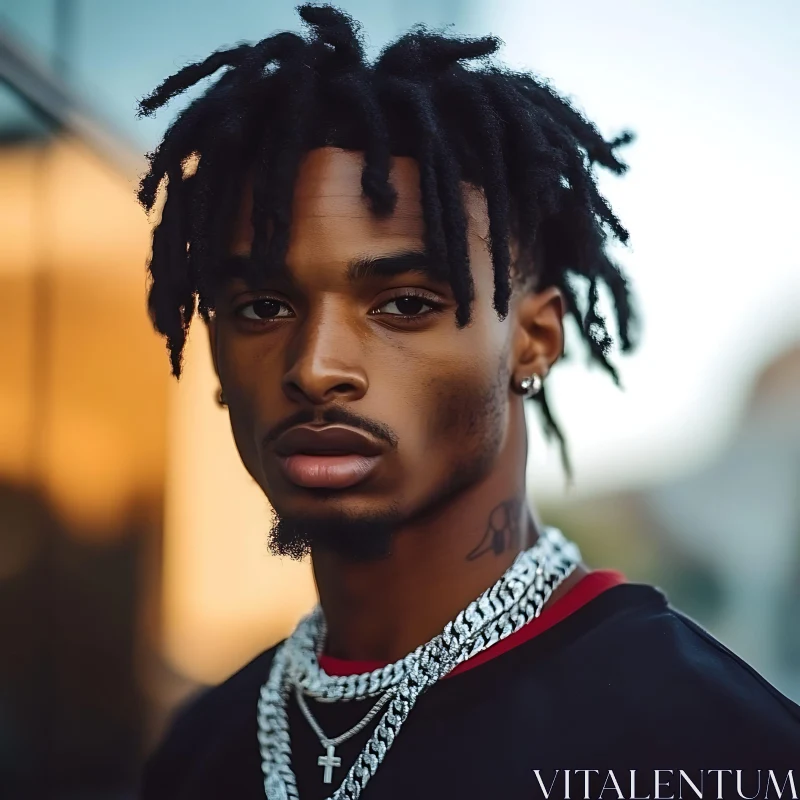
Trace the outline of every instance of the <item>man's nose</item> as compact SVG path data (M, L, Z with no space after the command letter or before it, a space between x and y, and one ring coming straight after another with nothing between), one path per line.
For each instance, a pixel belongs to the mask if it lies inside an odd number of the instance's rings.
M321 310L305 321L289 351L290 363L282 382L284 392L291 400L321 405L337 400L355 401L364 396L369 387L364 362L363 338L358 335L344 313L332 306Z

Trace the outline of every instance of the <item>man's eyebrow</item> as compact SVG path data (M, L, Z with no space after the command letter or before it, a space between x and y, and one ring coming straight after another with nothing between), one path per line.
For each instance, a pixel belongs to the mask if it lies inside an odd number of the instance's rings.
M446 265L437 264L428 255L421 251L403 251L398 253L378 256L365 256L352 260L348 266L347 277L350 282L354 283L376 278L389 278L399 276L408 273L419 273L435 281L448 282L448 269Z

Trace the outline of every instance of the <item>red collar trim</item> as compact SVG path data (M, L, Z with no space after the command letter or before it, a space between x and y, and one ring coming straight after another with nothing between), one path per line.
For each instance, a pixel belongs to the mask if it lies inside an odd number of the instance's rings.
M447 677L453 676L482 664L512 649L529 640L558 623L603 592L627 581L622 573L612 570L596 570L587 574L569 591L542 611L541 615L533 620L511 635L456 667ZM366 673L385 666L387 662L375 661L356 661L340 659L324 654L318 659L321 667L328 675L341 676Z

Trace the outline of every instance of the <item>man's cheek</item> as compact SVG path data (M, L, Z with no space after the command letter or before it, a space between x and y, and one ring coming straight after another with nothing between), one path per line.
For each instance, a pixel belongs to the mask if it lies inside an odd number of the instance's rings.
M241 409L231 415L231 427L235 444L246 469L257 482L261 484L261 477L263 473L262 460L262 451L258 435L254 429L253 419L251 415Z

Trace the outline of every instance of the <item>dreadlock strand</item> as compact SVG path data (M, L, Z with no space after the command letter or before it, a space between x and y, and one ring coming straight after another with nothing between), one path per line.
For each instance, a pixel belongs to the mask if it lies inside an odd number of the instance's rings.
M148 293L148 309L154 325L159 332L166 337L172 373L176 378L180 378L183 348L194 307L195 293L186 268L186 256L184 218L182 212L180 184L181 176L177 171L171 171L160 221L153 233L152 252L148 266L150 282Z
M158 188L173 163L183 161L198 149L200 136L210 120L224 119L230 115L234 106L234 85L240 76L231 71L221 79L206 96L194 100L172 124L167 130L160 145L147 156L150 165L148 171L141 180L138 192L138 199L149 213L156 200Z
M637 315L632 303L631 294L628 281L619 268L612 260L603 255L598 260L598 274L602 279L611 292L615 307L618 332L620 339L620 349L624 352L630 351L633 346L633 340L630 328L637 322Z
M426 250L434 260L437 267L443 267L448 264L447 244L445 240L442 216L442 204L439 195L435 161L437 133L436 122L433 116L429 99L421 87L413 80L388 75L386 79L386 89L389 96L404 103L411 113L413 123L419 133L420 144L414 154L419 163L420 170L421 195L425 225L425 240Z
M323 44L330 47L326 60L332 72L342 69L351 68L364 65L364 51L360 25L349 15L338 9L325 5L306 4L298 7L299 16L311 29L316 38Z
M299 46L305 47L305 41L295 34L286 32L277 34L255 45L246 45L220 52L230 54L236 52L238 56L229 60L231 68L205 93L190 103L168 128L159 147L147 156L151 167L141 181L138 196L140 202L148 212L154 203L158 187L170 164L177 160L183 160L197 148L196 141L199 131L208 127L209 120L214 120L215 126L222 120L231 131L240 117L244 116L243 110L252 104L254 99L252 85L259 72L273 60L286 57L297 51ZM199 80L201 76L192 81L187 78L182 83L173 85L171 96L177 96ZM183 70L172 77L177 79Z
M442 222L445 233L450 265L450 282L456 303L456 320L458 327L462 328L471 322L471 310L475 294L474 280L470 268L469 249L467 239L468 225L460 189L461 185L461 177L457 161L450 152L445 142L440 140L438 181L440 194L443 199L443 211Z
M150 116L157 110L201 80L212 75L224 67L230 67L238 65L246 54L252 50L253 46L249 44L241 44L234 47L217 51L203 61L188 65L161 83L154 91L139 102L138 113L140 117Z
M513 195L517 198L515 208L519 222L517 234L521 252L532 252L534 241L542 219L555 211L558 205L551 188L557 184L565 166L565 160L562 151L551 145L536 122L535 110L513 84L505 80L485 80L486 91L505 120L511 123L506 125L506 132L509 155L513 160L524 165L519 171L508 173Z
M456 303L456 324L461 329L470 323L472 305L475 294L474 280L471 272L468 242L468 224L463 202L462 189L462 173L457 156L448 144L452 131L447 126L446 120L442 120L442 125L437 127L436 135L437 157L437 182L439 194L442 200L442 225L444 232L450 270L449 280Z
M616 148L633 140L633 134L629 131L611 142L605 140L594 125L548 84L524 73L514 73L520 84L532 97L537 104L550 113L552 117L564 127L576 140L580 142L589 154L591 161L599 163L616 174L622 174L628 167L618 159L614 152Z
M299 74L302 80L308 78L308 74L300 71L306 60L309 46L305 40L292 34L290 38L282 39L279 47L274 38L262 42L261 66L274 60L279 66L270 79L263 79L267 87L259 99L259 106L274 107L276 112L269 115L268 120L271 124L260 124L257 135L260 139L253 160L253 204L251 218L253 232L252 253L253 260L263 267L267 264L270 247L270 224L274 234L279 223L276 219L275 205L281 200L275 196L281 191L276 184L279 179L271 180L273 169L280 164L280 147L291 140L291 122L286 119L294 113L291 107L282 107L276 100L283 95L294 98L293 81ZM296 104L296 98L289 102ZM305 91L305 82L301 90Z
M497 37L465 38L447 37L440 34L432 33L423 25L418 25L383 49L376 64L376 69L384 73L404 77L437 76L459 62L483 58L497 51L501 42Z
M486 198L489 221L490 248L494 271L494 286L493 307L502 319L507 315L510 296L510 268L509 235L510 208L506 166L503 156L502 123L493 105L486 96L478 78L462 68L457 68L447 74L446 82L449 93L460 102L462 114L471 108L479 114L483 123L476 126L475 135L484 165L482 183Z
M316 75L312 67L303 60L299 59L294 65L293 91L280 122L280 138L276 139L266 158L260 164L261 168L255 177L255 188L262 198L260 209L272 226L266 253L266 263L271 267L278 266L284 259L288 246L291 221L293 189L296 176L308 136L308 124L312 111L312 101L316 88ZM254 202L254 215L257 208Z
M545 387L543 386L538 394L533 397L538 403L544 424L543 427L546 439L551 440L555 438L558 442L562 466L569 485L573 479L573 470L565 437L559 425L555 419L550 408Z
M397 199L397 193L390 181L391 151L389 131L380 104L371 90L366 70L362 69L358 74L351 72L335 77L331 84L332 93L336 97L341 97L360 119L366 132L366 139L364 149L364 167L362 171L361 184L365 196L369 199L372 211L379 217L386 217L395 210Z

